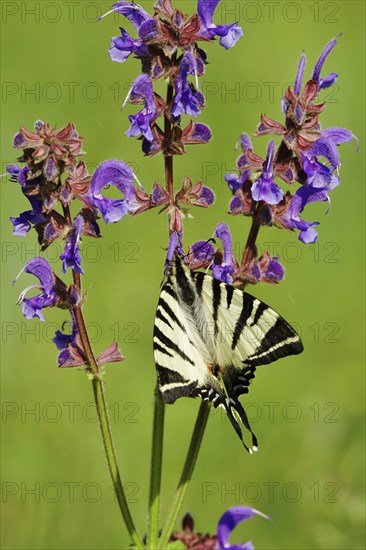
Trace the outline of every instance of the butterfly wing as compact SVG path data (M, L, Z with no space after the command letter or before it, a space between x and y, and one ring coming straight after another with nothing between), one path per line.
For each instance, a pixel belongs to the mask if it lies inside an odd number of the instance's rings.
M215 407L222 406L245 447L240 422L252 433L253 450L257 448L257 440L250 427L245 411L238 399L240 395L247 392L251 380L254 376L256 366L269 363L287 355L296 354L302 352L302 343L293 328L278 314L264 303L250 295L200 272L192 272L185 266L180 258L176 256L172 271L161 291L155 319L154 336L154 353L160 392L165 403L173 403L178 397L199 395L204 399L209 399Z
M169 279L162 289L157 308L155 319L153 344L154 348L154 357L157 371L160 394L166 403L173 403L178 397L199 395L199 390L208 383L209 374L207 368L209 357L207 347L196 328L196 324L192 316L192 311L182 299L177 291L175 279Z
M247 393L251 382L255 375L256 366L270 363L289 355L302 353L303 348L300 338L292 327L274 310L253 296L202 273L193 273L196 283L197 292L201 297L205 312L204 317L212 320L210 327L210 333L213 337L214 355L215 361L220 367L220 374L225 396L221 395L218 400L224 407L238 435L242 440L242 435L237 416L247 429L252 433L253 447L257 447L257 441L251 429L245 412L238 399L241 394Z

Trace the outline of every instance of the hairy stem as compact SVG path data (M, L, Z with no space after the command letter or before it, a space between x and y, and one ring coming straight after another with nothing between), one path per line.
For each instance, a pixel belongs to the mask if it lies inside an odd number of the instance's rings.
M103 383L99 367L94 355L90 342L85 323L81 304L74 307L75 318L83 349L87 360L87 364L92 374L92 384L97 413L102 436L103 443L109 469L120 510L130 536L133 542L138 549L144 548L143 543L135 527L128 505L121 479L117 463L112 434L108 415ZM80 274L73 271L73 281L78 291L80 297L82 293ZM68 207L64 207L64 214L66 219L71 222L70 212Z
M154 409L153 435L152 442L151 468L150 483L149 506L149 518L148 549L156 549L158 544L159 530L160 493L161 483L164 425L164 420L165 406L156 388L155 392Z
M210 404L207 400L203 400L200 406L187 455L171 509L160 540L159 549L165 549L169 541L171 535L178 515L189 485L197 459L206 426L210 410Z

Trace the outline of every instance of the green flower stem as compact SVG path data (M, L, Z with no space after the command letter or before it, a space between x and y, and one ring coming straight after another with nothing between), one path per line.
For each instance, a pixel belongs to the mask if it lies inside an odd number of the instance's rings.
M158 545L159 527L160 495L162 464L163 444L165 406L156 387L155 393L153 431L151 463L150 485L149 504L149 517L148 540L148 549L157 549Z
M135 527L129 508L119 472L108 415L102 378L98 364L96 360L91 346L82 311L82 305L80 304L74 307L75 318L83 349L86 356L88 367L92 376L92 385L100 428L107 461L115 492L121 513L130 536L136 548L140 550L144 548L144 544ZM80 296L82 295L80 274L73 271L73 282L77 289ZM71 217L69 207L64 207L64 214L66 219L71 223Z
M165 550L172 532L191 479L198 455L206 426L210 410L210 403L205 399L201 404L196 421L189 448L188 452L171 509L159 543L159 548Z
M135 527L128 505L122 483L118 467L116 458L107 410L102 380L94 377L92 381L94 395L103 442L109 469L120 510L130 536L134 544L137 549L143 549L144 545Z

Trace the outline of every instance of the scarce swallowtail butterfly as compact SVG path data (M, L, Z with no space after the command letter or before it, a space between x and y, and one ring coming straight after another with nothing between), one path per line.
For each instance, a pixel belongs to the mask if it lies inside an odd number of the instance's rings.
M184 396L197 397L210 400L215 408L222 407L246 449L250 452L257 449L257 440L250 427L246 413L239 400L240 395L247 393L257 366L271 363L282 357L301 353L303 348L300 338L292 327L275 311L253 296L202 272L191 271L176 253L165 283L162 288L157 308L154 329L154 354L160 394L164 402L169 404ZM252 449L245 444L240 423L252 434Z

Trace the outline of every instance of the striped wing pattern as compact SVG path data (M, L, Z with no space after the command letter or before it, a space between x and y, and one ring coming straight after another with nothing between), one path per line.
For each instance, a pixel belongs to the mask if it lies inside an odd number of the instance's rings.
M211 401L215 407L223 407L234 428L247 450L252 451L244 444L241 424L252 433L252 449L257 450L257 440L251 429L244 409L239 400L239 395L247 393L257 366L270 363L282 357L300 353L303 349L300 339L292 327L270 307L254 297L201 272L191 272L177 255L169 276L161 291L155 318L154 335L154 354L161 396L166 403L172 403L181 396L200 396Z

